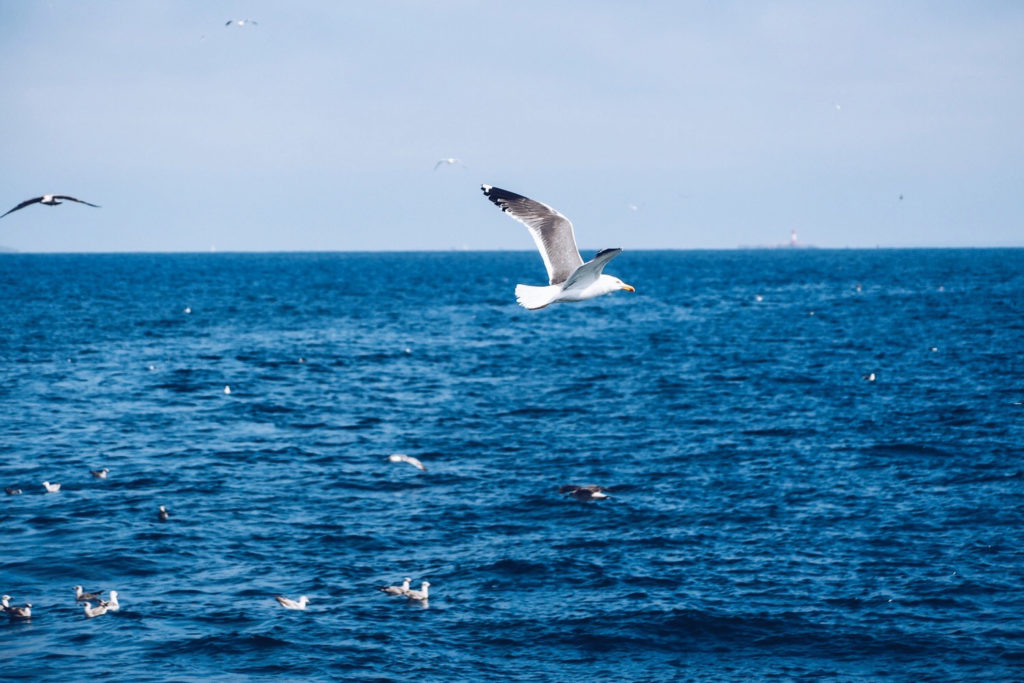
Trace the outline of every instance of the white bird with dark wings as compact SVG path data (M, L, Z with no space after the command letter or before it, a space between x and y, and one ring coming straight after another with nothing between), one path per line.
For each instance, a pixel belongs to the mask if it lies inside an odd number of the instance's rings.
M586 300L621 290L633 292L634 288L616 277L601 273L605 265L623 250L617 248L600 250L592 260L584 263L577 247L571 221L551 207L523 196L488 185L482 185L483 194L493 203L528 228L543 258L549 278L549 286L531 286L518 283L515 290L518 303L528 309L539 309L554 303Z
M41 196L26 200L20 203L0 216L0 218L26 207L36 203L50 206L54 206L62 204L64 200L71 201L97 208L101 208L98 205L66 195L56 195L48 194Z

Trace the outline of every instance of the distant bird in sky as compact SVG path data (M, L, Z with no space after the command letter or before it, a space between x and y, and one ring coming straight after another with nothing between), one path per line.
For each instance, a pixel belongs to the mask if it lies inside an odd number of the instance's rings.
M460 160L456 158L444 158L437 161L435 165L433 170L435 171L442 165L450 165L448 166L460 165L465 168L467 168L465 164Z
M566 494L577 500L584 501L596 500L610 498L605 492L607 489L600 486L592 485L583 486L565 485L558 489L560 493Z
M294 610L305 610L308 602L307 596L303 595L297 601L281 596L275 596L275 598L284 608Z
M584 263L577 247L572 224L569 219L551 207L523 196L488 185L482 185L483 194L504 212L527 227L541 254L549 276L549 286L532 286L517 284L515 291L518 303L531 310L542 308L554 303L586 300L621 290L632 292L636 290L618 278L602 273L604 266L623 250L617 248L600 250L592 260Z
M247 19L236 19L234 20L228 20L225 24L226 27L235 26L243 27L250 26L256 26L259 24L256 21Z
M66 195L56 195L48 194L42 196L26 200L17 205L0 216L0 218L33 204L38 203L50 206L54 206L62 204L64 200L85 204L91 207L100 208L98 205Z
M393 454L388 456L389 462L405 462L415 467L420 470L425 471L425 467L419 459L405 454Z

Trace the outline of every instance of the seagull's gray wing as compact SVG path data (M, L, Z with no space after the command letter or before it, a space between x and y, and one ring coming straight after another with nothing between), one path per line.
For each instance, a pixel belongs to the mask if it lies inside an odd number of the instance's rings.
M553 285L566 281L583 263L576 244L572 223L566 217L547 205L517 194L498 188L483 184L482 189L486 197L510 216L527 226L543 258L549 277L549 283Z
M592 260L585 263L575 270L565 283L564 288L567 289L576 283L582 283L589 284L598 279L607 263L622 252L622 248L610 248L599 251Z
M27 200L26 200L9 210L0 217L1 218L13 212L21 209L32 204L41 202L45 197L42 196Z
M54 198L57 199L68 200L88 205L89 206L97 208L102 208L98 205L92 204L92 203L69 196L65 195L55 195Z

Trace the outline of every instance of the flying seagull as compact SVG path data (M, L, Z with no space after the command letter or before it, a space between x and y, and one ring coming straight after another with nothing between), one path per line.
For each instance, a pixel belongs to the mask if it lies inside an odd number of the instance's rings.
M250 26L256 26L259 24L256 21L247 19L239 19L235 20L228 20L225 24L226 27L229 27L233 25L241 27Z
M571 221L556 210L544 204L505 190L487 185L482 185L483 194L493 203L528 228L543 258L549 278L549 286L532 286L517 284L515 292L519 304L531 310L542 308L553 303L587 300L619 290L635 291L635 289L618 278L601 273L605 265L623 250L617 248L600 250L592 260L584 263L577 247Z
M19 204L0 216L0 219L13 212L21 209L33 204L38 203L44 204L50 206L55 206L63 203L63 200L67 200L88 205L93 207L100 208L99 206L67 195L56 195L48 194L42 196L23 201Z
M437 161L435 165L433 170L436 171L440 166L445 164L451 166L458 164L465 168L467 167L460 159L454 158L448 157L450 158L443 158Z

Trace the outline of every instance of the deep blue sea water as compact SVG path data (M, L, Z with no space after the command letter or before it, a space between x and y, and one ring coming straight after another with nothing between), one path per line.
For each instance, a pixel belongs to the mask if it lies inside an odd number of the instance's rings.
M376 680L1021 680L1024 668L1024 250L625 252L607 268L638 290L530 313L514 304L514 283L543 284L537 253L93 255L1 255L0 271L0 486L21 485L23 495L0 497L0 591L35 606L30 623L0 621L0 653L4 678L154 680L282 678ZM74 601L74 585L120 591L121 612L87 620ZM375 591L405 576L432 583L427 606ZM564 483L606 485L612 498L584 504L557 493ZM273 595L310 596L306 613L280 609ZM399 451L421 459L426 472L386 459ZM43 479L63 483L56 495L43 492ZM155 517L161 503L174 515L165 524ZM93 479L88 470L106 466L109 479Z

